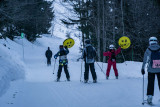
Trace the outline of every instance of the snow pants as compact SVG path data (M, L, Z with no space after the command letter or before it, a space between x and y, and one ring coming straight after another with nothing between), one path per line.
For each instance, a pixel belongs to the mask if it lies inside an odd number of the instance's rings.
M51 65L51 58L47 58L47 64L48 66Z
M90 70L92 75L93 80L97 80L97 76L95 70L94 63L85 63L85 69L84 76L84 80L88 80L89 76L89 68L90 66Z
M62 69L64 66L64 71L66 75L66 78L69 79L70 77L67 67L67 65L59 65L58 73L57 74L57 78L60 78L61 76Z
M157 75L158 82L159 88L160 91L160 73L152 73L148 72L148 84L147 91L147 95L150 95L154 96L154 87L155 75Z
M114 70L115 76L118 76L118 71L116 67L116 61L112 62L113 61L108 61L108 65L106 75L107 76L109 77L111 67L113 64L113 68Z

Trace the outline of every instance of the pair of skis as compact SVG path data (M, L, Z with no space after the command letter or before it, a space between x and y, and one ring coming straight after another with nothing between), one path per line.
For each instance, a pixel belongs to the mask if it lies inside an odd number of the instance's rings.
M144 100L142 103L142 105L146 104L150 106L154 106L156 105L152 103L148 103L147 100Z

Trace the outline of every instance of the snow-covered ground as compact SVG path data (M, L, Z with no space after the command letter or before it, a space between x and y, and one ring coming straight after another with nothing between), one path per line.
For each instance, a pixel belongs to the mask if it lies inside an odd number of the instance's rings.
M7 39L7 42L3 40L0 40L0 47L1 51L0 64L1 65L0 70L1 70L0 75L0 107L142 107L142 76L140 72L141 68L141 62L125 62L128 64L122 63L116 64L119 71L119 79L117 80L115 79L113 69L111 69L110 79L106 80L104 75L101 71L96 62L95 67L98 79L98 83L92 83L92 78L90 73L90 84L85 84L80 82L81 66L81 61L77 62L76 60L80 55L78 48L79 45L76 43L73 48L69 49L70 51L68 56L69 62L69 67L68 67L71 78L71 82L65 82L66 78L64 72L62 72L61 79L62 82L55 82L58 65L58 60L56 64L55 74L53 76L54 61L55 61L52 57L52 66L47 67L45 55L44 55L47 48L49 45L54 55L58 50L58 46L63 43L64 39L57 37L52 37L48 35L44 35L40 38L33 44L24 39L23 38L24 50L24 58L23 60L22 41L23 40L19 39L15 40L14 42ZM160 103L158 100L160 99L160 95L157 81L155 81L155 95L153 101L157 107L160 107ZM145 94L146 90L147 79L145 74ZM107 64L103 64L103 70L106 71ZM98 62L99 65L102 66L102 62ZM82 70L84 73L84 64ZM144 107L148 107L148 105L144 105ZM83 74L81 79L83 80ZM4 45L5 42L6 48Z
M17 39L13 41L9 40L0 40L0 107L148 107L148 105L142 105L142 76L140 72L142 63L140 62L129 62L116 64L119 72L119 79L116 81L113 70L112 68L111 71L109 80L105 80L105 75L103 74L106 70L108 64L99 62L97 63L102 67L103 64L103 72L95 62L95 67L98 79L98 83L92 83L92 78L90 73L89 83L85 84L79 81L83 79L84 69L84 65L81 61L77 62L76 59L81 55L79 52L80 41L73 36L79 36L82 34L76 30L76 26L72 26L68 27L62 24L61 19L67 20L68 17L72 18L77 19L77 17L74 13L72 7L69 3L62 3L63 0L56 0L53 4L55 17L53 25L50 30L53 35L44 35L40 38L33 44L29 42L25 39ZM59 48L59 45L63 44L64 38L65 40L67 34L71 35L71 36L75 41L75 45L69 50L70 52L68 56L69 62L68 67L71 79L71 82L65 82L66 78L63 71L61 77L61 82L54 82L57 77L58 61L56 61L56 68L53 75L53 70L55 61L52 57L52 65L48 67L46 63L45 52L49 46L53 53L56 54ZM156 105L156 107L160 107L160 93L158 88L157 81L155 81L155 95L153 101ZM147 75L145 75L145 94L147 87ZM81 63L82 65L82 76L80 79L81 71ZM24 48L24 54L22 53Z
M0 40L0 96L4 93L5 93L7 89L8 89L11 81L24 78L25 76L25 67L23 62L20 58L17 52L22 53L20 52L19 52L19 48L21 48L21 46L12 41L8 39L5 40ZM17 51L14 50L15 48L18 49Z

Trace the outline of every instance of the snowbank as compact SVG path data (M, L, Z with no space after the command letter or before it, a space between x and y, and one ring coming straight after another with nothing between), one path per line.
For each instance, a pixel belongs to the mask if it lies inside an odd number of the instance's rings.
M21 58L18 53L17 53L19 49L18 50L19 45L12 41L8 39L5 40L1 39L0 42L0 96L6 92L9 87L11 81L17 80L19 79L23 79L25 76L24 64L23 63L21 60Z

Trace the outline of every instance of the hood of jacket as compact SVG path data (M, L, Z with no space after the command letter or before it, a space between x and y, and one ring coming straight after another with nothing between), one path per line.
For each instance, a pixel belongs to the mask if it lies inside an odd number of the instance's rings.
M153 45L150 45L148 48L154 51L160 49L160 46L157 44Z
M86 43L85 48L89 46L93 46L91 44L87 44Z

